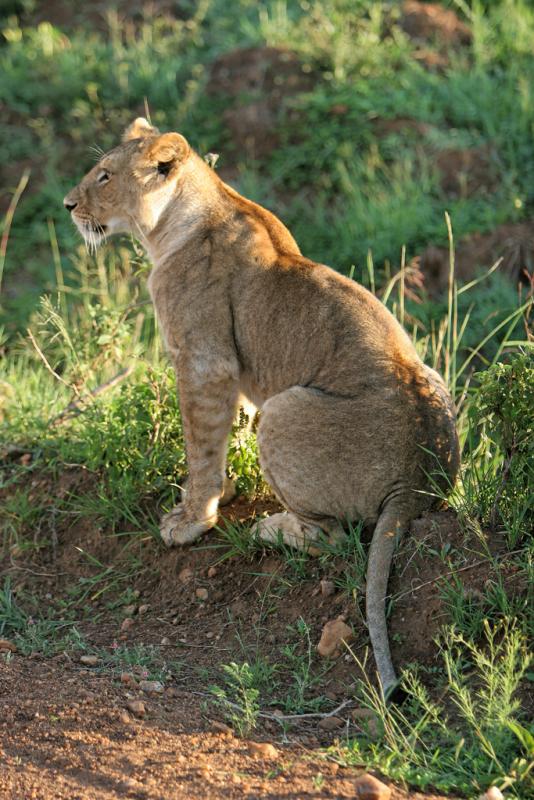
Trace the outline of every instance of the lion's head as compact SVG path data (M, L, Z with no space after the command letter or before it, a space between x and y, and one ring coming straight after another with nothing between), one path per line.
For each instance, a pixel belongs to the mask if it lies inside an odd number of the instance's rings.
M148 235L155 227L162 213L175 193L181 173L192 152L185 138L177 133L161 133L142 118L137 118L126 130L120 145L102 156L96 165L64 199L64 204L89 247L96 247L106 236L117 233L131 233L142 237Z

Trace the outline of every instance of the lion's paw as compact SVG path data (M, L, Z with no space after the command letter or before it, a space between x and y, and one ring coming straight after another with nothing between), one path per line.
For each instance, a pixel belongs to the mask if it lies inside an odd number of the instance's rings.
M162 540L167 546L180 545L186 544L194 541L212 526L204 521L196 521L191 519L184 507L178 506L167 514L162 517L160 528L160 532Z

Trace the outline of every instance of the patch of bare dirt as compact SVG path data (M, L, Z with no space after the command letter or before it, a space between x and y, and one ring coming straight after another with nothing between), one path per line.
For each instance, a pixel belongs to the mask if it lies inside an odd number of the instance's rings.
M415 59L428 70L443 71L450 65L450 51L468 45L472 42L472 33L468 25L460 19L453 10L444 7L438 3L419 2L419 0L404 0L399 25L417 46L413 54Z
M212 64L207 91L214 96L225 96L230 104L222 116L236 151L239 155L251 158L262 158L268 156L279 144L279 124L285 102L300 93L311 90L316 82L317 76L311 73L294 52L284 48L270 47L251 47L223 54Z
M450 47L468 45L472 39L472 33L468 25L462 21L452 9L446 8L438 3L419 2L419 0L406 0L403 4L400 25L410 38L423 42L431 42L435 40Z
M476 194L492 194L497 187L497 178L495 170L494 155L491 148L486 146L470 148L449 148L439 151L435 157L435 165L441 175L440 184L443 191L450 197L459 197L466 198Z
M0 693L2 704L0 723L0 799L7 800L110 800L129 797L150 800L225 798L355 798L355 780L365 770L341 767L321 755L313 744L294 742L256 747L234 735L202 711L199 699L184 687L169 688L164 695L143 699L145 714L140 719L127 711L129 690L108 675L85 669L62 658L50 661L28 660L15 655L8 662L0 661ZM422 795L393 788L391 800L440 800L436 795ZM263 733L254 740L266 744L272 737Z
M506 223L499 226L489 233L473 233L456 244L455 257L455 268L456 278L463 283L473 279L481 268L490 268L499 258L503 261L498 269L505 274L515 283L530 285L531 276L534 271L534 219L519 223ZM447 285L449 270L449 249L431 245L419 256L419 266L424 278L425 287L432 293L442 292Z

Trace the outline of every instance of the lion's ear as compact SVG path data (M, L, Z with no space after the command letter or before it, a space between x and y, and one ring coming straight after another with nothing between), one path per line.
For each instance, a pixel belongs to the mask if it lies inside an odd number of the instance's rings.
M186 159L190 151L189 145L186 139L180 134L171 132L161 135L152 143L147 148L145 156L150 163L158 167L158 171L163 175L167 175L173 168Z
M122 137L123 142L159 135L159 130L153 126L143 117L137 117L126 129Z

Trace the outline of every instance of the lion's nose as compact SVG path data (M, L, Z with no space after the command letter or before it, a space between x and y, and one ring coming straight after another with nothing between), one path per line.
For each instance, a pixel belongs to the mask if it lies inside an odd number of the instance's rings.
M71 212L76 208L78 204L76 202L68 201L66 197L64 200L64 207L65 207L67 211Z

